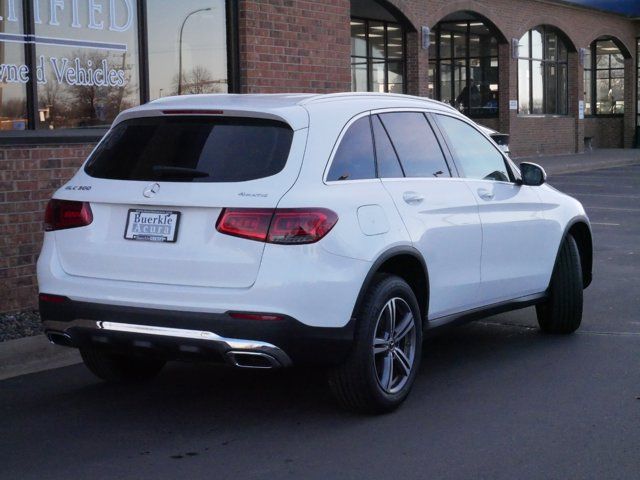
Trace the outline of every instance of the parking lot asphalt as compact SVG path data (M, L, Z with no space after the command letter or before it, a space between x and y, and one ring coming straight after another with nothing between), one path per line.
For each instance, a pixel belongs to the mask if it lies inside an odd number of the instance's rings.
M583 201L593 225L595 248L594 282L585 293L584 323L576 335L561 337L538 334L533 308L495 316L448 332L425 343L422 366L410 398L397 412L379 417L353 415L337 409L318 371L243 372L207 365L172 364L154 381L137 387L111 386L98 382L80 365L0 381L0 479L115 479L119 478L306 479L450 478L457 479L640 479L640 188L640 165L610 169L550 176L549 183Z

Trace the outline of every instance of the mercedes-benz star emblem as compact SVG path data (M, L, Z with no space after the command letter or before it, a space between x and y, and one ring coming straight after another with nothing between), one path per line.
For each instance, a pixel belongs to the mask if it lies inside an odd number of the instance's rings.
M155 196L159 191L160 190L160 186L157 182L146 187L143 191L143 195L148 198Z

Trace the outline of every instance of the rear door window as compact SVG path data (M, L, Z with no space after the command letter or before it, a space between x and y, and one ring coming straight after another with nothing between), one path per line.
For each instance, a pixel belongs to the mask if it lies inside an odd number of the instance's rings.
M379 116L395 148L406 177L417 177L438 178L451 176L442 150L433 130L424 115L419 112L399 112L380 114Z
M85 169L88 175L98 178L120 180L200 182L240 182L269 177L282 171L288 158L294 131L285 123L269 120L242 118L189 116L185 117L149 117L127 120L115 126L100 144L91 157Z
M373 141L369 116L358 119L350 125L341 140L332 162L327 178L328 181L333 181L367 179L376 179Z
M503 156L494 145L472 126L461 120L445 115L437 115L437 121L447 138L448 144L451 146L456 164L462 170L462 174L465 178L510 182L510 177Z

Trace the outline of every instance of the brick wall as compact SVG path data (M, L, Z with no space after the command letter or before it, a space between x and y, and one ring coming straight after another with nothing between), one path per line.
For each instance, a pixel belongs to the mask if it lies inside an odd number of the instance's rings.
M302 0L241 0L239 10L241 92L246 93L308 92L330 92L349 91L351 87L350 68L350 0L325 0L321 2Z
M35 308L37 301L37 287L35 275L35 265L42 241L42 226L45 206L54 191L68 180L91 151L92 145L56 145L32 147L26 146L0 148L0 312L14 311Z
M592 144L593 148L618 148L622 147L623 141L623 131L624 119L621 115L620 117L603 117L605 118L589 117L585 118L584 123L584 136L592 137Z

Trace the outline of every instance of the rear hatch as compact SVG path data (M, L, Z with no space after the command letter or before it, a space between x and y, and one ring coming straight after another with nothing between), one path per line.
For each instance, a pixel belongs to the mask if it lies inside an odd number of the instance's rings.
M90 202L94 220L89 226L54 232L60 261L64 271L70 275L115 280L180 285L237 288L249 288L257 277L265 243L220 234L215 227L223 208L275 208L282 197L295 181L299 172L306 140L306 128L294 130L286 123L277 120L233 116L181 114L157 115L127 119L114 126L90 157L84 168L55 197Z

